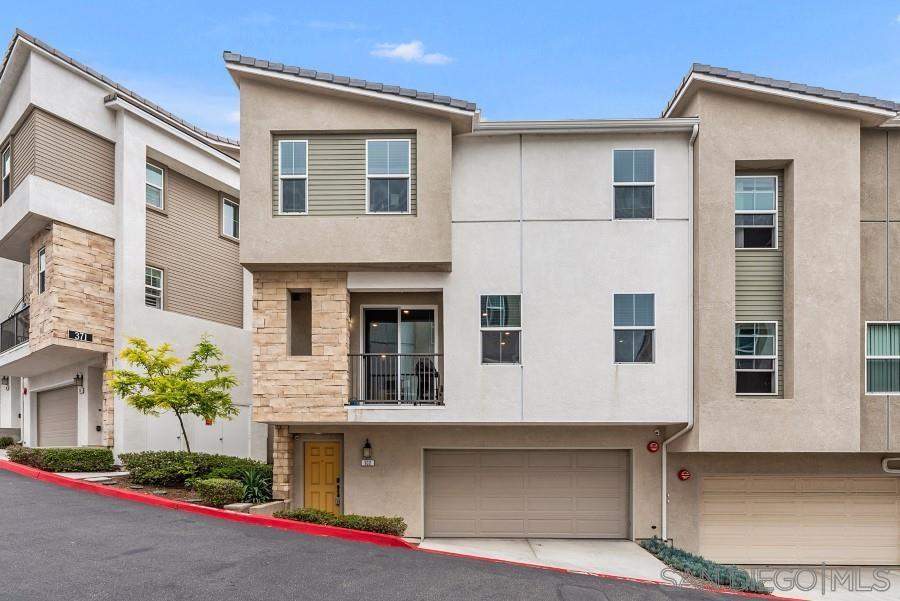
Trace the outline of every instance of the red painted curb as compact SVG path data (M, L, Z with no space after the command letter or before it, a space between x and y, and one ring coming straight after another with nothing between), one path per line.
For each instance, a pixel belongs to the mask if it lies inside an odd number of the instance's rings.
M383 534L366 532L272 517L239 513L133 492L69 478L9 461L0 460L0 468L24 476L85 492L176 510L242 523L313 535L373 544L385 547L402 548L436 555L545 570L560 573L580 574L605 579L668 587L676 586L662 581L621 576L596 572L587 572L558 567L438 550L422 549L399 537ZM736 591L705 589L693 589L721 594L775 601L808 601L798 598L776 597L772 595Z
M112 497L159 507L193 513L240 523L262 526L317 536L329 537L396 548L415 549L416 547L399 537L383 534L366 532L272 517L240 513L193 504L105 486L69 478L52 473L7 461L0 461L0 468L31 478L82 491L104 496Z

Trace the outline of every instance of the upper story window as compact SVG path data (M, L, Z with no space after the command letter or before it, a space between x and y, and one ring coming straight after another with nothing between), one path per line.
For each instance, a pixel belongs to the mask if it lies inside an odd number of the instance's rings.
M238 203L230 199L223 197L222 202L222 231L223 235L236 239L240 238L240 211Z
M278 169L279 179L279 213L284 214L307 214L308 152L308 142L304 140L280 140L279 145Z
M481 300L481 359L483 364L520 364L521 314L521 295L482 295Z
M613 165L614 197L614 219L652 219L654 214L653 208L654 200L655 174L655 150L614 150Z
M735 181L735 248L777 248L777 176L736 176Z
M46 289L46 248L41 248L38 252L38 283L37 281L38 289L38 294L43 293Z
M736 393L750 395L769 395L777 393L777 322L738 322L735 327L735 349Z
M868 323L866 329L866 394L900 394L900 322L881 323Z
M7 145L2 151L2 158L0 158L0 179L2 179L2 189L0 189L0 204L6 201L9 197L11 193L11 146Z
M410 181L411 166L410 161L410 139L393 139L389 140L366 140L367 210L371 213L409 213Z
M146 162L146 204L155 208L162 210L164 207L164 169Z
M615 363L652 363L654 359L655 301L655 294L614 294L614 323L615 357Z
M145 302L146 306L161 309L163 308L163 297L164 275L163 270L146 265L145 270Z

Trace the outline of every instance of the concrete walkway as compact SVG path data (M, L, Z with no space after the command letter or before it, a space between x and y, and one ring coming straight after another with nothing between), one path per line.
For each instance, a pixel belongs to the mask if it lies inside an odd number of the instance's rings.
M421 543L420 548L472 555L559 568L631 578L659 581L663 580L661 573L666 566L634 542L618 540L568 539L426 539Z

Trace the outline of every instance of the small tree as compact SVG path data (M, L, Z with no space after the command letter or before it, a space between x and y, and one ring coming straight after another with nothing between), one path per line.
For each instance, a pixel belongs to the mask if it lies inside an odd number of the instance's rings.
M229 364L221 363L222 353L205 334L185 362L173 355L171 345L164 343L153 349L143 338L128 338L128 344L119 357L131 365L142 368L143 373L122 369L113 370L110 376L110 383L112 390L140 412L149 415L158 416L161 412L172 411L178 419L187 450L191 451L183 420L184 415L194 415L209 421L219 418L230 419L240 411L232 404L230 390L238 384Z

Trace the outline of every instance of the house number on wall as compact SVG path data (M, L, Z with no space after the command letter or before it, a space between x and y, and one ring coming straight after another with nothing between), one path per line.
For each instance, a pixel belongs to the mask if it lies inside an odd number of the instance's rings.
M93 342L93 334L90 333L72 330L68 330L68 339L85 342Z

